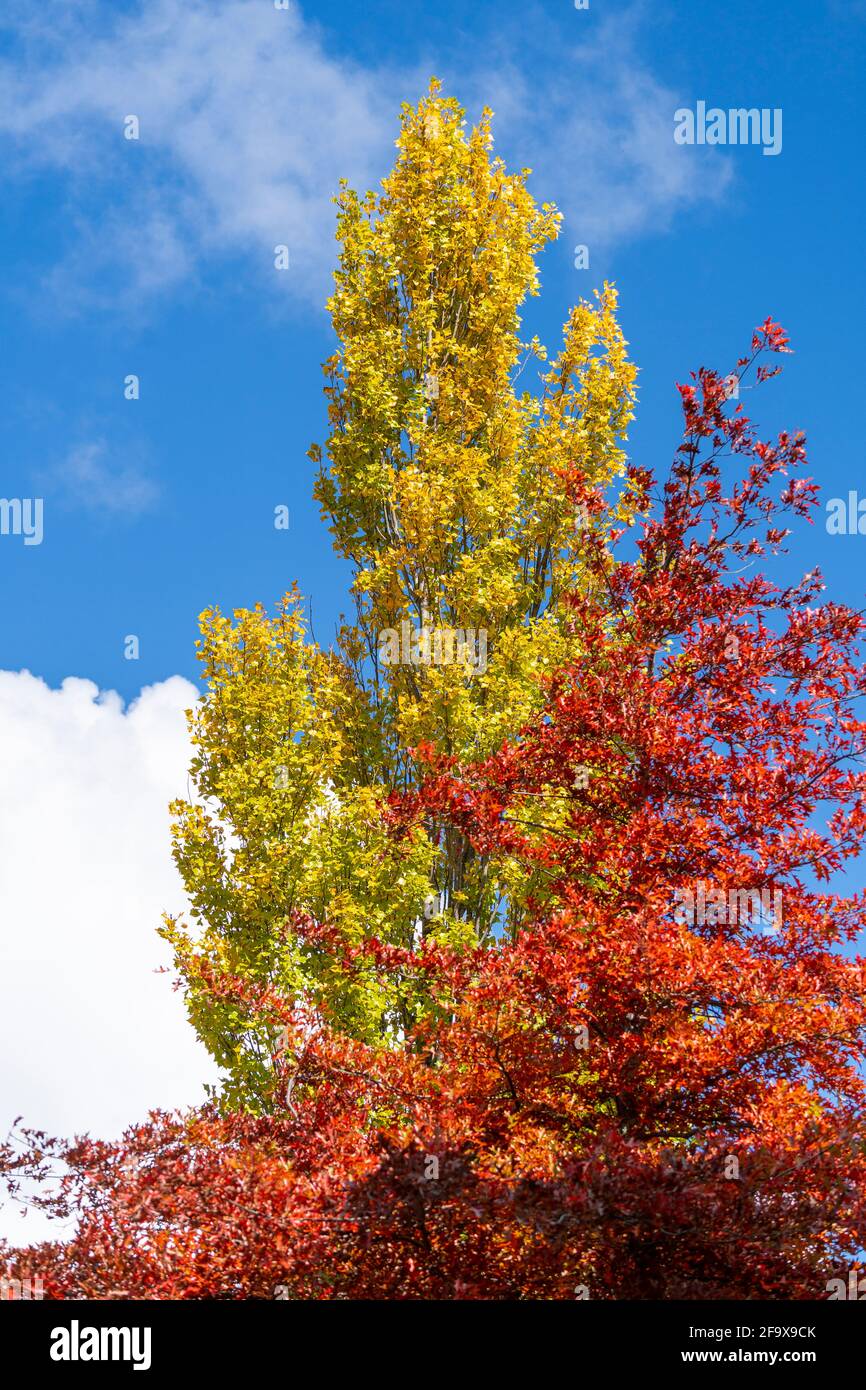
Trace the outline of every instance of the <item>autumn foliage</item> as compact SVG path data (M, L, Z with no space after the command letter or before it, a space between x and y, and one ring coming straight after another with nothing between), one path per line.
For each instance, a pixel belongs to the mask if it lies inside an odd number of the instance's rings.
M309 451L317 472L314 489L339 557L351 568L351 613L327 649L313 641L300 595L291 591L273 616L262 607L203 615L199 655L207 693L190 718L195 751L189 799L175 803L175 854L191 910L166 924L193 1025L226 1076L232 1102L269 1112L269 1043L250 1011L212 989L212 975L322 1000L347 1034L372 1044L398 1040L414 1020L387 978L353 989L324 947L312 955L288 924L299 912L340 926L343 938L412 947L418 925L451 946L488 945L502 927L512 938L528 919L527 897L543 892L543 880L526 880L525 867L501 855L494 866L455 825L422 820L397 846L385 827L389 796L418 787L425 768L416 751L427 744L447 756L476 760L493 752L541 711L541 680L580 650L564 597L584 581L573 500L565 483L575 458L586 486L607 488L625 469L624 436L632 416L636 370L628 359L612 286L569 311L557 356L520 336L522 306L539 291L537 255L557 233L559 213L534 203L523 172L511 173L493 153L489 111L471 131L456 100L440 96L435 81L428 97L402 111L395 166L376 195L340 189L337 222L339 258L330 310L338 348L325 365L329 436ZM389 661L388 633L484 634L484 661Z
M864 926L866 900L830 892L830 879L858 851L866 821L859 614L823 598L819 573L780 588L761 572L816 501L800 434L763 442L720 376L703 370L681 390L685 429L667 479L636 467L626 473L626 522L611 521L612 501L574 457L558 473L563 495L586 523L577 533L581 579L562 600L568 658L542 680L539 713L480 759L446 751L432 738L414 751L422 775L388 797L383 824L389 864L452 828L491 869L516 864L532 888L521 928L483 941L442 939L425 930L405 944L297 908L283 924L312 977L323 960L335 988L291 995L200 961L199 983L218 1007L254 1017L261 1037L270 1037L264 1114L213 1109L185 1117L155 1116L114 1145L85 1140L66 1146L34 1134L4 1153L10 1181L41 1173L44 1203L80 1214L73 1239L18 1255L18 1268L37 1265L55 1297L288 1298L821 1298L866 1245L866 1121L863 1116L864 962L849 953ZM344 1019L346 998L397 998L403 1027L379 1042L354 1035ZM737 368L738 378L771 376L788 340L768 319ZM772 912L741 910L750 891L768 894Z

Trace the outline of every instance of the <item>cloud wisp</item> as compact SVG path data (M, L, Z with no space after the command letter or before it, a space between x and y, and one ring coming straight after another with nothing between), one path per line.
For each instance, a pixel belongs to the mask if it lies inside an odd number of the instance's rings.
M205 278L211 266L235 257L238 274L321 307L334 260L332 197L342 176L358 187L374 186L392 160L399 99L418 99L432 70L442 74L475 114L484 103L495 108L497 147L511 163L532 165L539 195L559 201L571 228L605 248L642 233L664 231L676 213L724 193L731 167L720 159L709 169L696 152L673 145L671 120L678 101L639 56L637 18L619 14L615 35L605 25L563 47L541 15L530 43L519 43L513 27L504 27L483 59L470 55L455 69L454 54L431 52L405 66L370 69L328 49L326 36L294 3L285 11L255 0L153 0L146 6L112 15L99 5L81 4L59 24L56 16L22 26L11 56L0 67L0 138L9 178L47 169L63 175L69 231L59 265L45 277L54 302L130 306ZM274 270L274 247L288 245L291 263L287 276ZM135 115L138 139L124 138L124 121ZM543 92L538 87L539 64L545 73Z

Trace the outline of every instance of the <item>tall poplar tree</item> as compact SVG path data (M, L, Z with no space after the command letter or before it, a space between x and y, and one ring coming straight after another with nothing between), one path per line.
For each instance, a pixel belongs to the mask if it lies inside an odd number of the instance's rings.
M342 621L333 650L320 650L305 628L302 597L293 589L271 617L262 605L226 616L214 608L202 614L200 650L207 690L189 719L195 747L191 799L173 804L175 856L190 899L193 922L171 917L165 922L197 1031L229 1076L228 1098L266 1106L275 1042L220 992L220 980L231 976L302 998L355 1038L388 1046L434 1005L400 982L361 975L349 986L328 950L303 944L291 924L298 912L336 927L348 947L372 936L402 947L431 934L450 944L487 945L519 933L528 900L544 893L544 877L501 855L491 859L450 823L432 817L397 847L382 823L387 799L418 784L418 749L462 760L492 754L541 708L543 676L579 654L581 640L560 599L587 579L580 555L593 510L586 501L625 470L624 434L633 413L635 369L628 361L612 287L571 311L554 362L537 339L521 341L520 307L538 292L537 255L557 234L560 217L551 204L537 206L526 186L527 169L513 175L493 153L489 111L469 133L461 107L434 83L417 108L403 107L396 165L379 192L360 196L343 183L337 200L340 253L330 311L339 345L325 366L330 436L309 452L317 471L315 491L338 554L352 563L352 617Z

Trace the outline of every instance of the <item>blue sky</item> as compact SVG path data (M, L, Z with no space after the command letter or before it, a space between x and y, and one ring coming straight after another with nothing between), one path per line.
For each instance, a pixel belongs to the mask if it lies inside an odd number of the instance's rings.
M16 1113L53 1132L114 1132L152 1107L196 1102L212 1071L156 965L166 961L155 931L161 910L182 911L183 897L168 854L167 800L186 791L184 708L194 700L196 616L206 606L272 605L295 579L311 602L316 638L326 644L345 599L347 577L312 500L308 445L327 436L320 363L334 348L324 304L335 259L333 194L340 176L373 187L393 163L400 100L418 101L434 73L474 116L491 105L497 150L511 167L532 166L531 189L564 212L563 236L542 257L542 296L528 307L524 327L555 348L571 305L609 277L619 286L622 322L641 376L632 458L665 470L680 433L676 381L701 364L728 371L768 314L785 324L796 350L783 375L747 401L764 431L804 428L823 501L866 487L860 420L864 366L862 87L866 41L865 0L729 0L725 3L595 0L582 12L569 0L521 5L481 0L371 0L275 8L273 0L17 1L0 11L0 284L0 497L45 499L43 544L0 534L0 921L8 927L0 983L0 1050L16 1059L16 1078L0 1101L0 1130ZM674 112L697 105L782 109L782 151L674 144ZM866 536L828 536L821 511L814 526L800 525L776 574L788 578L821 565L830 597L863 605ZM290 270L273 269L273 246L290 246ZM574 269L575 244L590 246L590 270ZM122 138L127 115L140 118L140 140ZM123 399L128 374L140 377L140 400ZM274 507L290 508L290 530L274 529ZM124 638L139 637L140 659L124 659Z
M272 603L295 576L312 602L317 636L327 641L346 585L310 496L309 442L326 436L319 364L332 345L323 303L334 253L330 196L340 172L364 184L387 172L401 99L417 99L433 71L474 115L485 99L494 107L498 150L510 164L532 164L536 196L555 200L566 216L562 239L543 257L543 296L528 311L526 325L554 346L570 304L608 275L619 285L623 323L642 376L632 456L658 466L669 458L678 426L674 381L698 364L731 365L755 324L769 313L787 325L797 350L783 378L756 397L761 422L807 429L814 472L829 497L866 484L858 426L863 294L861 110L857 80L863 64L866 16L852 3L631 4L594 0L584 13L565 0L532 6L384 1L276 11L270 0L156 0L142 13L134 4L23 5L2 22L3 70L15 69L0 101L3 383L0 428L4 495L45 497L45 539L39 548L7 536L0 545L3 610L0 668L28 668L53 684L74 673L129 696L175 672L194 677L195 616L206 604ZM690 149L673 146L673 111L702 99L711 105L783 108L783 150L775 159L752 147ZM833 595L861 603L864 539L827 536L819 525L797 534L791 563L823 566ZM272 246L284 240L292 248L289 272L272 270ZM590 244L590 270L573 269L573 246ZM140 116L141 140L123 140L123 117ZM141 376L141 400L123 399L127 373ZM273 529L273 507L290 507L290 530ZM140 660L124 660L123 638L140 636Z

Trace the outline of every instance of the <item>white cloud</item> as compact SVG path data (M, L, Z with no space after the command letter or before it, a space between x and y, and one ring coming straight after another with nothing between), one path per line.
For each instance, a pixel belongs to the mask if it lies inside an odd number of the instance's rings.
M22 173L46 164L69 175L73 243L45 278L53 303L92 297L105 304L126 305L194 281L201 267L224 255L240 256L242 268L321 307L335 258L333 194L342 175L358 188L375 187L392 162L400 99L417 100L434 70L475 114L485 103L495 108L497 146L512 164L531 164L537 196L558 201L583 239L608 246L648 230L664 230L674 214L724 191L731 164L673 143L673 112L680 100L655 77L638 53L639 9L628 8L582 37L582 17L575 12L574 44L563 45L544 10L502 24L482 57L458 47L429 54L423 69L369 68L326 50L325 40L296 4L282 12L263 0L153 0L131 13L88 3L22 26L17 56L0 65L0 131L9 167ZM273 271L274 246L283 242L291 247L291 271ZM123 140L123 120L132 113L141 121L140 141ZM99 213L83 207L101 195Z
M204 1099L203 1083L216 1080L216 1069L196 1039L170 976L153 972L170 963L170 949L156 934L163 910L183 911L186 900L170 855L168 801L186 793L189 751L184 712L197 698L196 688L178 675L146 689L127 710L114 692L101 697L93 682L69 677L58 691L28 673L0 672L0 766L4 772L0 811L0 1046L5 1062L0 1090L0 1132L5 1133L16 1116L53 1134L92 1133L109 1137L150 1110L195 1104ZM0 1233L23 1243L57 1230L32 1213L24 1220L9 1206L0 1209Z
M636 5L603 18L590 38L580 37L581 16L577 13L574 45L557 48L557 37L549 18L538 14L524 37L520 61L513 56L515 44L505 35L493 66L475 70L471 80L475 102L495 110L494 132L499 150L506 146L511 165L532 167L531 187L539 201L555 201L567 220L564 233L606 253L618 244L639 235L665 233L676 215L700 204L719 201L733 178L733 163L723 153L675 145L673 138L674 115L682 96L658 78L640 55L638 39L643 7ZM535 72L545 70L543 92L539 90Z
M115 299L170 286L213 253L241 251L264 269L272 267L275 244L290 245L292 288L321 302L332 259L334 211L329 199L343 174L366 184L381 166L395 122L393 90L346 59L331 59L297 8L281 12L259 0L152 0L137 12L111 15L86 5L72 22L58 25L53 11L41 29L27 33L25 57L0 67L0 133L6 133L23 169L42 162L66 169L78 189L91 192L108 176L112 181L108 227L85 226L86 263L109 276L104 291ZM80 277L84 259L80 254L52 275L52 287L69 289ZM122 122L132 113L140 119L140 140L125 141Z

